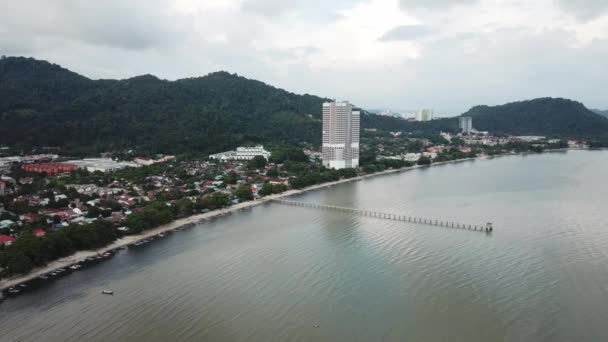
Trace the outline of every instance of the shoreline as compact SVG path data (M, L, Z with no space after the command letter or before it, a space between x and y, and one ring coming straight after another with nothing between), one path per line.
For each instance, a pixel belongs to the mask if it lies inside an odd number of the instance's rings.
M369 178L427 168L461 162L483 160L506 156L523 155L527 153L508 153L494 156L484 156L439 162L428 165L417 165L396 169L390 169L374 173L310 186L305 188L289 190L279 194L274 194L255 200L239 203L228 207L178 219L170 223L148 230L136 235L128 235L116 240L112 243L99 249L79 251L69 256L52 261L46 265L32 270L29 274L15 276L0 280L0 293L10 288L37 278L41 275L82 262L87 258L125 247L137 242L154 237L161 233L165 233L186 226L200 223L232 213L268 203L280 198L288 197L327 188L346 183L358 182ZM543 152L564 152L570 149L556 149Z

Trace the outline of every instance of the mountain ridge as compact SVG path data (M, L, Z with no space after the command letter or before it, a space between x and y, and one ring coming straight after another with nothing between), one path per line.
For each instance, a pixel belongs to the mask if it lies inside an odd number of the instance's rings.
M52 63L24 57L4 57L0 61L0 145L15 146L24 150L38 146L56 146L73 155L89 155L104 151L136 148L153 153L184 153L209 154L244 144L320 144L321 116L322 103L331 99L308 94L299 95L268 84L224 71L213 72L204 76L184 78L171 81L147 74L120 80L99 79L93 80ZM475 128L499 133L604 137L608 131L608 120L588 110L582 104L570 100L545 98L518 102L497 106L475 106L462 115L472 115ZM378 115L362 110L361 127L386 130L415 132L431 135L441 131L458 132L458 121L456 117L423 122L409 122L400 118Z
M513 102L495 106L479 105L473 107L468 111L460 115L473 117L473 126L478 129L503 134L533 135L537 134L580 137L586 136L597 137L608 134L608 119L586 108L582 103L568 99L547 97Z

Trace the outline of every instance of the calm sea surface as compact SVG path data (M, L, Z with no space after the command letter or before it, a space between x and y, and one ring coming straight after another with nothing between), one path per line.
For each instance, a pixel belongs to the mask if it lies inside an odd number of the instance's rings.
M238 213L172 235L139 248L122 251L110 261L66 276L48 286L0 303L0 341L494 341L608 341L608 152L573 151L565 153L504 157L491 160L464 162L380 177L299 196L296 200L361 208L477 224L493 221L496 229L492 235L369 218L328 211L270 204ZM101 295L102 288L115 290L115 296Z

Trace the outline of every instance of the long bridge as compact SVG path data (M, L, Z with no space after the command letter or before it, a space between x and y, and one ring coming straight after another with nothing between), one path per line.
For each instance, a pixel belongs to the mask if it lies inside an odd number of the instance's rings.
M444 221L433 219L416 217L382 212L370 210L344 207L306 202L302 202L282 199L274 199L273 202L285 205L326 210L338 211L348 213L381 219L404 222L428 225L442 227L475 231L490 233L493 229L492 223L487 223L484 225L477 225L467 224L449 221Z

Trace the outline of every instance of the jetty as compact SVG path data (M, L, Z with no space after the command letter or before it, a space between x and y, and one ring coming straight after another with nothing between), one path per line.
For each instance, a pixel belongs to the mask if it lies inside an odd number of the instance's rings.
M381 219L396 221L434 226L475 231L490 233L493 231L493 225L490 221L485 224L468 224L456 222L410 216L364 209L343 207L331 205L297 201L282 199L275 199L271 201L273 202L284 205L324 210L328 210L342 212L357 215L371 217Z

